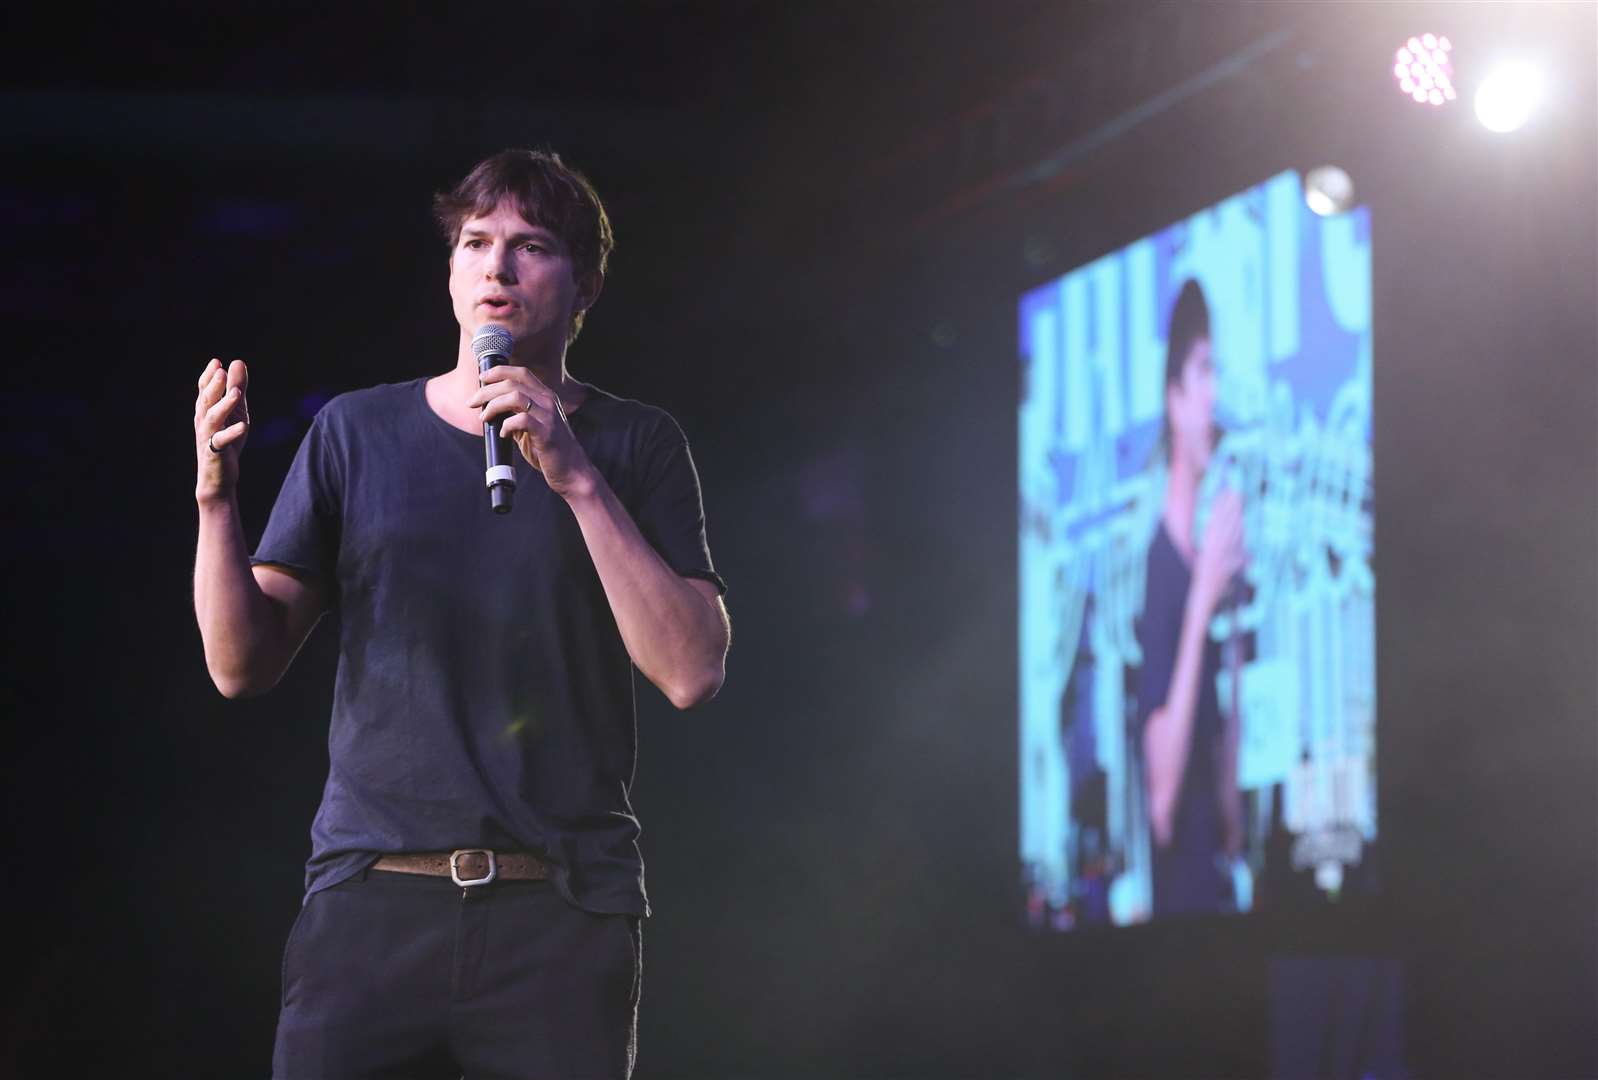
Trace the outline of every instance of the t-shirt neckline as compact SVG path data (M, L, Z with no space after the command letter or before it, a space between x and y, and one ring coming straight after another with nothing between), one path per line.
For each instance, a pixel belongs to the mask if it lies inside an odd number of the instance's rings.
M435 424L461 437L480 444L484 437L481 433L467 432L455 426L433 409L426 395L427 384L435 376L421 376L413 381L416 404ZM586 393L583 403L577 409L565 411L568 420L575 424L580 418L589 423L590 410L598 401L611 397L606 392L591 384L585 384Z

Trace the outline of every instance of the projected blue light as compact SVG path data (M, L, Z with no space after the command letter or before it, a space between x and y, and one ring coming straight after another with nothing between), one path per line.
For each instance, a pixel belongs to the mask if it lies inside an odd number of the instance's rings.
M1371 368L1370 227L1366 209L1321 219L1305 208L1300 179L1290 171L1025 294L1018 305L1023 396L1019 412L1021 855L1033 921L1063 927L1097 921L1138 922L1158 913L1156 876L1170 884L1175 849L1152 838L1146 732L1168 684L1146 678L1144 643L1162 632L1145 595L1153 541L1176 506L1167 439L1167 325L1184 282L1196 281L1207 305L1218 442L1203 469L1190 536L1196 544L1221 489L1239 493L1248 555L1235 598L1209 618L1205 673L1219 707L1193 709L1191 745L1215 748L1219 780L1189 763L1177 791L1215 788L1229 842L1212 852L1220 902L1160 909L1245 910L1275 901L1295 880L1328 897L1352 888L1376 833L1370 419ZM1208 808L1181 806L1177 818L1190 846L1223 832Z

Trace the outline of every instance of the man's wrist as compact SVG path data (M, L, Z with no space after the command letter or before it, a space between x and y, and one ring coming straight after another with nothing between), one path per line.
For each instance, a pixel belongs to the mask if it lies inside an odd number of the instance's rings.
M195 494L196 503L200 513L205 516L225 516L237 513L236 493L232 490L221 492L204 492L197 490Z
M1188 613L1206 618L1214 604L1213 595L1215 591L1208 574L1198 569L1193 576L1187 604Z
M580 503L590 503L602 494L605 487L604 479L597 469L591 463L578 470L570 481L563 485L559 493L572 508L576 509Z

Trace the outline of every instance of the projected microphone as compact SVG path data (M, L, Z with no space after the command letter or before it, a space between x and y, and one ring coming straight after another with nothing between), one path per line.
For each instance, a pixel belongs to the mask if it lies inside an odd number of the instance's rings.
M485 480L489 490L491 510L500 515L511 511L516 482L512 459L511 440L500 436L500 420L484 422L485 464ZM500 326L491 324L482 326L474 335L471 347L479 365L480 375L495 367L508 362L514 343L512 335Z

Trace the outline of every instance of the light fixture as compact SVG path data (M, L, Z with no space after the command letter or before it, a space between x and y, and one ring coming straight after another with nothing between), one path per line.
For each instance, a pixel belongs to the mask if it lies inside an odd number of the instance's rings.
M1453 69L1451 61L1452 43L1447 37L1426 33L1411 38L1395 51L1392 71L1399 90L1418 103L1439 106L1456 99L1457 93L1453 81Z
M1311 211L1322 217L1343 213L1354 204L1354 187L1351 179L1346 171L1334 165L1328 165L1313 169L1306 175L1304 185L1306 204Z

